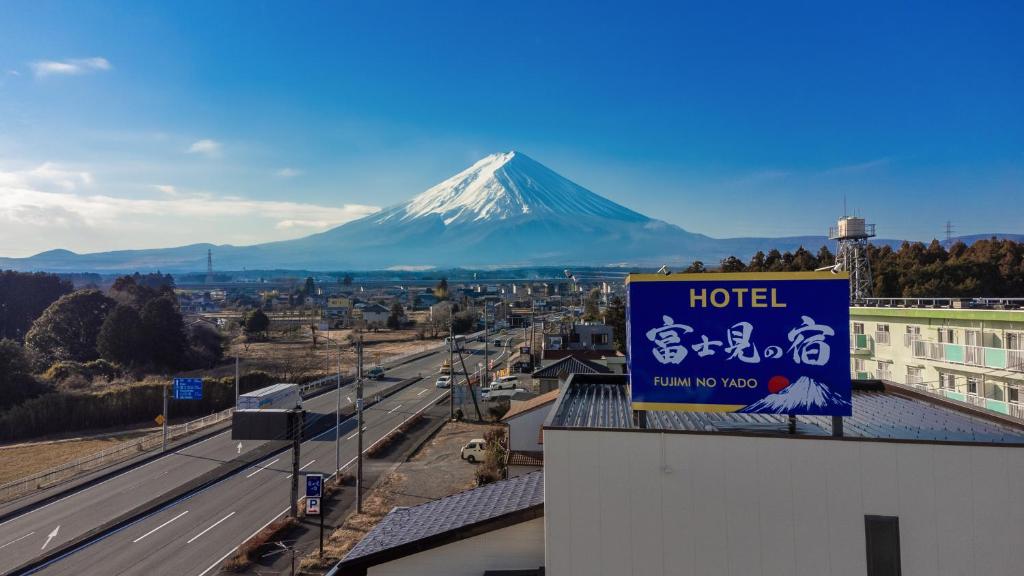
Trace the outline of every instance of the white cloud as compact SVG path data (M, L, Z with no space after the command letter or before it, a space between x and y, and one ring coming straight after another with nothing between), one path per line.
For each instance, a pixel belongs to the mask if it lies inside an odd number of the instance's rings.
M154 185L165 197L129 198L97 193L90 172L63 169L51 162L32 169L0 172L0 256L23 256L58 247L83 252L118 249L164 247L199 242L232 243L254 243L295 238L344 223L378 211L379 207L354 204L327 206L297 202L253 199L183 191L171 185Z
M288 178L297 176L303 173L301 170L294 169L289 167L286 167L279 170L275 173L278 176Z
M75 59L70 59L59 61L47 60L37 61L30 64L35 76L42 77L53 75L80 75L98 71L106 71L112 68L111 64L107 59L100 57L91 57L93 58Z
M220 156L222 151L222 143L209 139L201 139L191 144L187 151L188 153L201 154L211 158Z

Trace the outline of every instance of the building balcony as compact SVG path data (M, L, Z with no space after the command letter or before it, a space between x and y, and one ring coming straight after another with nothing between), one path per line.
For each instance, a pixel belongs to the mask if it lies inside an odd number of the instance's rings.
M928 341L916 339L911 341L913 358L923 359L959 365L1005 370L1024 373L1024 350L1011 350L1007 349Z
M856 354L860 353L867 354L871 352L871 340L867 334L850 334L850 351Z

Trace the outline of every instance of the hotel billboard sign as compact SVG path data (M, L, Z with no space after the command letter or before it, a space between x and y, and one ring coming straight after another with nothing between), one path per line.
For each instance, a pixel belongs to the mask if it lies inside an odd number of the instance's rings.
M627 333L632 404L634 410L667 410L849 416L852 411L849 342L848 275L825 272L781 273L631 274L627 280L628 296Z

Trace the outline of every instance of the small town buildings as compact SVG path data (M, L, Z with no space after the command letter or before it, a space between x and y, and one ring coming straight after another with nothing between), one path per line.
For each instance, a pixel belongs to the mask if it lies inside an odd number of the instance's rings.
M389 309L379 304L373 303L365 305L361 309L361 313L362 319L365 323L367 328L381 328L385 326L390 313Z
M559 393L558 388L525 401L513 402L509 410L501 420L507 427L508 443L508 457L506 463L509 478L542 469L543 465L543 452L542 427Z

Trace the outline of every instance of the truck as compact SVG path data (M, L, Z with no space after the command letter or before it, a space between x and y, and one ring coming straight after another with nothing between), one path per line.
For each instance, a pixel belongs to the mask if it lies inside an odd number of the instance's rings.
M450 349L451 351L456 352L464 350L465 346L466 340L465 336L461 335L457 335L453 337L446 337L445 342L446 348Z
M239 395L236 410L276 409L289 409L301 407L301 398L298 385L289 383L279 383L257 390Z

